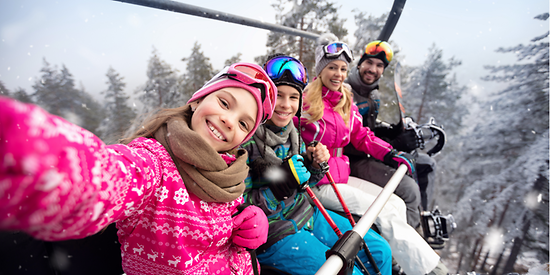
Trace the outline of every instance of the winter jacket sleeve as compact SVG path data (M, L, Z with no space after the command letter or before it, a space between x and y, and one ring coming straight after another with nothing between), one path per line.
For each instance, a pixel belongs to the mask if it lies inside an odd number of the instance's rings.
M56 116L50 114L35 105L25 104L0 96L0 177L0 229L11 230L22 230L37 238L47 240L60 240L81 238L94 234L109 224L126 218L140 212L140 208L154 192L155 188L161 180L160 167L153 154L145 149L137 149L124 145L114 145L106 146L100 139L89 132Z
M350 138L351 142L355 148L366 153L371 155L375 158L383 161L386 154L391 151L392 148L390 144L375 136L374 132L367 127L363 126L361 113L360 114L356 105L352 104L351 108L350 125L351 129L350 130L351 134Z

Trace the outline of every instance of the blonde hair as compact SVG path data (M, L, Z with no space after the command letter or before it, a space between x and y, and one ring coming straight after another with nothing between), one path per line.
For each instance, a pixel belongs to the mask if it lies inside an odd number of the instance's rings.
M323 92L322 94L323 83L320 76L311 83L305 88L304 93L304 104L306 110L305 112L310 116L306 116L309 123L312 123L322 118L324 113ZM334 110L341 115L346 125L349 126L350 116L351 112L352 96L351 92L345 85L341 85L338 91L342 93L342 97L338 104L334 108Z

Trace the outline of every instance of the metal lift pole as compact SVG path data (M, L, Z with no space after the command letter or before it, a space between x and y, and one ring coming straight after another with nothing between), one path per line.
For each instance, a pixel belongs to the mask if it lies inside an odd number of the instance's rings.
M319 37L319 34L312 33L288 27L270 23L263 22L256 20L219 11L204 8L170 0L112 0L115 1L133 4L169 11L203 17L227 22L249 26L292 35L299 36L310 39L315 40Z

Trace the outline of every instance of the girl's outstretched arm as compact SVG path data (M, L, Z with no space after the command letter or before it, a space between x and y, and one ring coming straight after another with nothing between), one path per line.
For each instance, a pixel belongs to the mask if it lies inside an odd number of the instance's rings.
M59 240L81 238L94 234L111 223L128 217L137 212L144 202L152 193L160 179L160 167L151 164L156 162L150 151L136 149L123 145L106 146L100 139L89 132L56 116L51 115L35 105L25 104L0 96L0 210L0 230L22 230L40 239L49 240Z

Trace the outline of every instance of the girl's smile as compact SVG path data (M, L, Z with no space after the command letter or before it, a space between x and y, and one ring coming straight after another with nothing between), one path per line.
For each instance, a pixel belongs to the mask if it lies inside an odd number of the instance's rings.
M207 143L220 153L237 147L254 127L258 109L255 99L251 93L243 88L231 87L226 87L209 94L201 100L193 102L191 106L195 109L191 121L191 125L192 129L204 138Z

